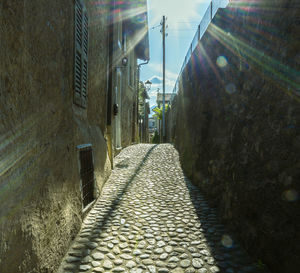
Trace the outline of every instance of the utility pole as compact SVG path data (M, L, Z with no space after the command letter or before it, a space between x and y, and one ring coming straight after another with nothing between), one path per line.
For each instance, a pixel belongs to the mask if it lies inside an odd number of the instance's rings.
M166 27L166 19L164 15L163 17L162 22L162 26L163 44L163 111L162 115L163 135L163 144L166 140L165 133L165 39L166 35L165 31Z

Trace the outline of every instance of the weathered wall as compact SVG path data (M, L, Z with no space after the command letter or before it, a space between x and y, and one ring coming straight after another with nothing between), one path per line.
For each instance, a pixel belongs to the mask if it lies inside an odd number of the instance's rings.
M299 22L300 10L298 1L278 0L246 1L234 0L226 10L220 10L209 27L183 73L177 100L177 113L175 142L180 154L183 167L186 173L209 196L212 203L218 206L225 221L231 224L250 253L263 261L274 272L298 273L300 266L300 217L299 213L300 175L300 133L299 68L300 60L299 49L300 27Z
M166 115L166 141L170 143L174 143L176 139L176 129L177 111L178 108L177 103L177 95L175 95L171 103L168 108Z
M129 87L127 89L128 92L123 92L125 93L122 97L122 115L121 113L122 121L121 119L122 125L122 147L126 147L130 145L132 142L132 120L136 118L133 115L133 103L135 99L134 92L133 88Z
M135 36L130 35L129 32L133 30L127 30L123 31L127 34L126 41L126 50L124 54L128 59L128 65L122 69L123 75L122 102L121 113L121 137L122 147L124 148L127 146L131 145L133 136L133 130L132 126L134 121L136 124L136 118L133 114L133 105L136 100L137 89L136 85L137 79L136 81L137 67L137 57L135 53ZM128 78L131 77L131 80Z
M95 166L95 174L99 191L109 173L109 163L107 157L106 145L103 135L105 128L106 98L107 35L106 28L106 5L100 3L96 6L91 4L95 1L84 1L89 8L90 24L88 103L87 110L82 109L73 104L74 12L74 0L62 1L2 0L0 4L0 35L1 39L0 62L0 210L0 273L55 272L70 242L80 227L82 215L78 153L76 146L85 143L92 143Z
M122 147L128 146L132 143L132 139L133 129L132 131L133 122L137 118L133 114L133 105L136 100L137 87L136 86L136 79L135 77L137 69L137 64L136 66L137 61L136 56L134 50L134 46L132 45L133 41L131 36L127 36L127 52L125 53L129 61L128 66L124 70L124 86L122 94L122 111L121 115L122 131ZM129 78L130 73L131 75L131 82Z

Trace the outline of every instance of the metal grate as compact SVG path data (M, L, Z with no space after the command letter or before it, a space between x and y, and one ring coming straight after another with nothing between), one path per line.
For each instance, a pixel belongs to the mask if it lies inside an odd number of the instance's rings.
M81 168L80 172L81 176L81 181L83 205L85 207L89 204L94 200L94 168L93 163L92 148L88 147L83 150L80 150L80 162Z

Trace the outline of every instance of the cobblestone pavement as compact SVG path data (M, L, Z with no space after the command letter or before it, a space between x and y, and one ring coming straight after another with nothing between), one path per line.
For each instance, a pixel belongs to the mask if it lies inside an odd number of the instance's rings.
M254 265L246 254L228 234L224 226L218 221L215 211L209 207L198 189L192 185L184 175L181 168L177 151L169 144L154 145L146 144L141 144L127 147L116 157L114 169L111 176L103 188L102 194L84 221L82 228L61 265L59 272L148 272L155 273L172 272L176 273L185 272L211 273L218 272L232 273L237 272L260 272L258 267Z

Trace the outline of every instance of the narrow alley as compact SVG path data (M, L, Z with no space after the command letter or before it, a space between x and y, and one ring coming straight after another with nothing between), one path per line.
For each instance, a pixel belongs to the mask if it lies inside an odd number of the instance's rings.
M70 0L66 1L26 0L0 0L0 273L95 273L99 272L158 273L300 273L300 123L300 0L294 0Z
M154 272L197 272L201 273L226 272L260 272L258 263L253 263L244 251L228 233L217 217L215 210L210 208L198 188L194 187L184 175L180 165L178 153L171 144L152 145L148 144L137 144L124 149L116 158L115 167L100 196L84 221L81 230L73 243L60 267L59 272Z

